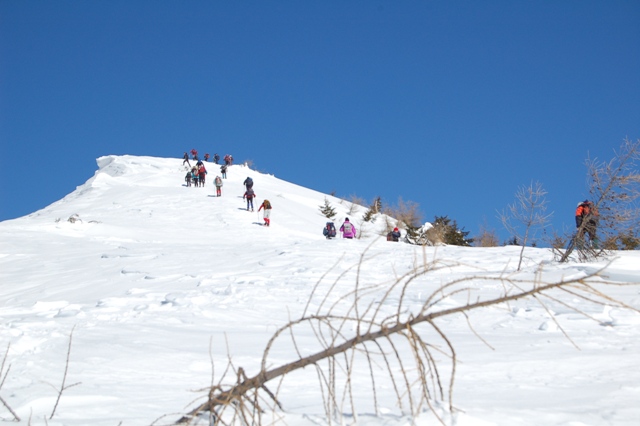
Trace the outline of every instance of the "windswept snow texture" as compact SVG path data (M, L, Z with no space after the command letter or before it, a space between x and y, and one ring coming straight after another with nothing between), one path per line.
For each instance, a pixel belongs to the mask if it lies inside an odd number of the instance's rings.
M264 347L274 331L302 314L316 282L323 293L338 279L335 295L353 291L359 258L366 252L359 279L363 285L389 283L427 258L462 264L457 269L428 275L411 287L405 298L419 306L436 286L455 276L514 273L519 253L518 247L480 248L440 247L423 249L379 238L385 219L379 215L374 223L360 224L365 207L349 212L349 203L238 165L231 166L219 199L212 184L220 168L209 162L205 188L185 187L182 160L131 156L107 156L98 159L99 170L86 183L61 200L29 216L0 223L0 354L7 352L4 373L10 367L0 395L26 424L71 425L142 425L170 423L203 401L207 386L223 372L229 356L251 376L258 371ZM594 305L560 292L561 301L580 307L591 320L553 301L544 307L532 299L472 312L473 332L462 315L437 321L454 345L459 362L453 391L454 413L449 413L444 402L433 405L445 422L452 425L640 425L640 315L632 311ZM344 423L380 425L436 424L435 417L425 409L418 419L409 419L399 408L390 383L376 382L377 408L373 406L369 375L363 374L353 378L359 413L345 412ZM328 424L312 367L280 388L281 425ZM605 264L554 264L548 250L528 248L522 276L531 276L542 263L547 277L581 276ZM337 227L348 216L364 237L354 240L327 240L321 235L326 219L319 213L326 197L338 212ZM605 272L610 279L630 284L640 281L640 253L622 251ZM612 289L612 295L639 309L640 295L636 286L624 285ZM251 175L257 197L256 212L245 211L242 181ZM298 359L294 349L285 345L274 349L268 368ZM49 421L63 377L72 329L73 333L66 385L80 383L65 390L53 418ZM264 227L257 207L267 197L273 206L270 227ZM500 286L477 283L479 294L500 293ZM443 301L453 307L467 302L467 293ZM382 302L382 312L395 313L397 298ZM14 416L0 404L0 420L10 423ZM311 331L298 337L302 346L315 340Z

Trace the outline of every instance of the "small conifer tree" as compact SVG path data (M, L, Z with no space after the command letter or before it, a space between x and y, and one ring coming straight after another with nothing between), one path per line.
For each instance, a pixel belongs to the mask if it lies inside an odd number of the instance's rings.
M411 224L405 224L404 225L406 232L405 238L405 242L416 245L425 245L424 242L426 241L423 234L421 226L415 226Z
M382 205L380 197L376 197L370 207L368 209L363 216L363 221L368 222L370 221L373 222L375 221L375 214L380 213Z
M372 208L369 208L365 213L362 218L364 222L366 222L373 221L375 212L373 212Z
M459 229L457 223L454 219L453 221L446 216L436 216L435 218L434 227L440 227L444 230L443 235L443 239L445 244L461 246L470 246L475 239L467 237L470 231L464 231L464 228Z
M520 244L519 240L518 240L517 236L514 236L505 241L503 245L512 245L519 246Z
M333 219L337 214L334 207L330 204L329 200L325 197L324 201L324 205L319 206L320 210L321 213L326 217L330 219Z

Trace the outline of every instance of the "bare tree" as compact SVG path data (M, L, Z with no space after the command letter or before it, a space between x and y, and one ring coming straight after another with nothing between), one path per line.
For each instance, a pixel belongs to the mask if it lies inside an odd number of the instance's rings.
M547 202L545 197L547 193L543 188L542 184L538 182L533 182L528 186L523 186L518 189L516 193L516 201L507 207L507 210L500 213L499 216L503 225L510 235L513 235L522 247L520 253L517 270L520 270L522 263L525 248L528 242L535 237L536 233L544 229L551 215L546 213L546 206Z
M398 226L405 228L408 226L412 226L416 227L421 226L422 214L417 203L412 201L404 201L400 196L396 205L394 206L385 206L383 212L387 215L394 218L398 221Z
M584 244L581 237L590 225L587 220L583 221L576 231L565 251L555 251L561 262L568 261L573 251L577 250L579 260L586 261L599 257L606 253L605 248L599 246L598 241L615 240L618 236L633 235L639 224L640 214L640 208L638 201L640 194L640 172L637 167L640 159L640 140L633 142L626 139L610 161L601 161L597 159L588 159L586 163L590 198L597 217L597 229L601 236L591 245Z
M353 215L361 208L366 204L366 201L362 198L356 195L351 195L349 198L348 202L350 203L348 213L349 215Z
M498 274L494 276L483 274L474 277L454 278L451 271L464 266L452 261L433 260L428 262L423 252L423 263L416 262L413 270L396 278L392 283L362 283L359 271L374 258L365 259L366 251L355 267L356 273L354 289L346 294L333 294L344 273L332 283L323 284L324 276L315 285L302 315L276 331L265 347L259 372L249 376L242 367L236 367L231 360L220 380L209 389L207 400L178 420L177 424L188 424L201 417L213 424L262 424L267 408L276 413L285 407L279 397L280 390L286 387L287 378L294 380L303 368L310 367L315 372L326 415L330 422L350 410L353 422L358 423L355 393L359 399L368 394L376 411L379 405L376 385L381 378L392 384L400 410L414 416L428 407L436 417L435 403L444 402L452 412L457 359L455 347L438 324L437 319L454 315L464 315L473 333L468 314L475 310L527 298L537 301L546 309L548 303L558 303L588 317L586 313L558 298L560 294L570 294L573 299L639 311L606 294L607 285L616 286L620 284L608 281L603 269L584 277L562 278L546 281L542 266L533 274ZM435 273L440 281L442 269L451 278L440 285L417 308L411 295L414 289L425 289L425 279ZM271 353L279 344L293 351L291 361L272 368ZM468 294L467 302L455 308L439 303L458 294ZM501 292L492 294L476 291L480 282L500 283ZM371 383L368 389L354 389L353 377L367 375ZM315 336L315 346L308 340L301 342L296 336L302 335L302 329ZM397 305L392 316L382 312L381 306L392 302ZM225 383L227 376L231 376L233 383Z

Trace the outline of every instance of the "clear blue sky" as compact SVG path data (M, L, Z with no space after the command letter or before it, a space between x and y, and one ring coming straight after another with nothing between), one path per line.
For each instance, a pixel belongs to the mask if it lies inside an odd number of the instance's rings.
M97 157L112 153L180 158L184 151L231 153L238 162L251 158L258 169L295 183L338 196L358 195L370 202L377 194L390 204L401 198L418 202L426 220L446 214L475 234L483 222L502 232L495 214L513 200L517 187L538 180L545 186L555 229L572 226L575 203L587 195L584 161L588 154L608 159L625 138L640 139L640 2L634 1L160 1L0 1L0 135L1 151L0 221L26 215L62 198L93 175Z

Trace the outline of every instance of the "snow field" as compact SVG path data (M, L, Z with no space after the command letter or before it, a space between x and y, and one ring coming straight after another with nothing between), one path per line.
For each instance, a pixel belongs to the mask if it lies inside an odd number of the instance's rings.
M382 296L397 277L424 263L436 260L445 266L414 282L403 296L405 315L422 306L428 296L442 284L457 278L471 277L471 291L441 300L437 309L459 306L474 298L501 294L504 288L499 282L481 279L514 272L520 248L502 247L485 249L453 247L423 248L378 239L383 220L365 226L366 238L357 240L326 240L320 232L326 220L318 211L326 196L339 213L334 223L339 227L349 207L336 198L237 165L231 166L219 198L212 183L220 167L206 163L209 172L205 188L185 188L182 160L127 156L109 156L98 159L99 171L64 199L26 217L0 223L0 343L9 349L6 362L12 366L0 394L22 418L41 425L51 412L63 374L71 330L73 335L67 384L81 383L65 391L51 425L146 425L167 414L159 424L168 424L201 400L212 381L212 357L215 380L222 374L229 356L250 375L257 373L265 346L275 331L303 313L313 292L307 314L335 304L336 312L347 312L357 278L362 289L373 288L362 299L386 316L396 314L401 295L396 290L383 300ZM458 362L454 391L454 414L436 401L438 414L452 425L635 425L640 417L640 315L632 311L591 304L560 293L563 303L547 300L544 305L528 299L472 312L468 317L478 338L461 315L442 318L437 321L455 346ZM287 425L326 423L315 371L310 367L287 378L278 389L287 414L278 413ZM409 420L399 408L390 383L376 374L377 407L373 406L370 378L364 362L354 378L358 424L373 425L409 424ZM522 276L534 276L538 264L543 264L547 280L584 275L603 265L555 264L545 249L527 249ZM606 271L608 278L623 283L639 283L638 252L621 253ZM278 339L267 361L272 368L298 358L290 339ZM296 345L304 355L320 349L314 334L308 327L296 328ZM607 290L634 308L640 308L639 287L624 285ZM246 212L242 183L247 176L254 178L255 212ZM257 208L265 197L273 204L272 227L263 227ZM572 302L594 319L588 319L563 305ZM434 417L426 411L415 424L432 424ZM359 230L364 207L350 217ZM0 406L0 420L9 421L14 417ZM450 368L443 357L442 371L446 376ZM66 220L74 214L80 219L73 224Z

